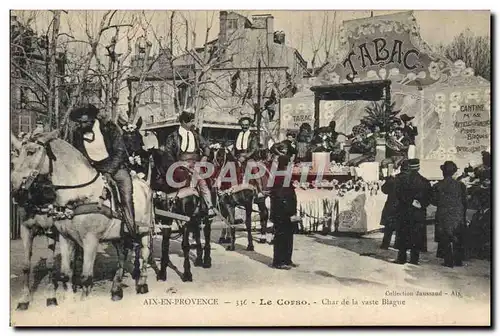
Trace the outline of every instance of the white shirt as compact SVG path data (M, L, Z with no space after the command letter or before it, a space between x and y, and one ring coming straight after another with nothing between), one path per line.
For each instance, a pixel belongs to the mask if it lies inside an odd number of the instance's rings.
M94 161L98 162L103 160L109 157L109 153L108 153L105 145L103 136L100 130L100 125L99 120L96 120L92 129L93 133L93 140L91 141L84 140L87 139L92 140L92 133L90 132L84 134L84 139L83 143L88 156Z
M179 134L181 137L181 151L184 152L190 153L195 152L196 148L196 144L194 134L190 131L189 131L182 127L179 127Z
M236 142L236 149L239 150L246 150L248 147L248 142L251 132L252 131L248 130L245 132L241 131L238 135Z

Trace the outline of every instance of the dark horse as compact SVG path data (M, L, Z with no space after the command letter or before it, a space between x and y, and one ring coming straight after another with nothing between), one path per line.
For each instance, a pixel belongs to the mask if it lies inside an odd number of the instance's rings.
M192 281L191 266L189 256L190 247L188 234L192 233L196 243L196 258L193 265L211 268L211 249L210 245L211 227L211 221L207 215L207 208L197 190L190 186L192 175L190 170L182 167L176 168L175 183L185 181L185 187L176 189L169 185L166 180L167 171L171 163L164 160L166 154L160 149L151 149L147 151L143 148L144 143L139 130L143 120L139 118L135 127L123 126L124 139L130 157L141 157L141 164L131 163L131 169L144 173L154 193L153 200L155 211L155 219L162 232L162 248L160 268L157 272L157 280L167 281L167 268L170 263L169 255L170 241L172 233L178 233L182 238L181 244L184 257L184 271L182 277L182 281ZM201 230L203 230L205 242L203 248L201 241ZM173 226L175 220L178 231Z
M169 255L170 239L174 230L172 222L176 221L179 235L182 236L182 247L184 258L184 271L182 281L192 281L191 267L189 256L190 249L189 234L192 233L196 243L196 258L193 265L205 268L211 268L211 248L210 244L211 228L211 221L207 215L207 208L197 189L191 187L192 171L188 168L181 167L177 168L174 177L175 182L179 183L185 181L185 186L179 189L175 189L166 182L166 175L169 163L164 162L163 150L156 150L153 154L153 168L151 172L151 186L155 193L153 201L156 215L156 221L162 230L162 249L160 269L157 275L157 280L166 281L167 277L167 268L170 262ZM205 242L203 248L201 242L201 230L203 230Z
M134 171L138 174L140 173L144 174L145 179L150 179L149 165L151 160L150 158L155 149L147 150L144 147L144 142L141 133L139 131L142 125L142 117L139 117L136 124L119 124L122 128L122 134L127 152L128 160L128 166L130 170Z
M225 147L217 149L212 147L210 161L214 164L215 172L212 179L212 188L214 201L222 216L228 220L230 225L230 236L228 239L225 227L222 231L219 243L230 243L226 250L235 251L235 229L234 225L237 224L235 218L235 211L238 206L245 210L245 222L247 233L248 245L246 250L253 251L254 249L251 230L253 206L255 202L258 206L260 217L260 232L259 243L266 243L267 222L269 217L269 213L264 200L256 200L257 190L251 183L243 183L241 179L243 171L234 155ZM231 169L227 170L222 168L228 165L235 165L237 177L235 183L220 181L221 173L227 178L231 175ZM228 173L224 174L225 170Z

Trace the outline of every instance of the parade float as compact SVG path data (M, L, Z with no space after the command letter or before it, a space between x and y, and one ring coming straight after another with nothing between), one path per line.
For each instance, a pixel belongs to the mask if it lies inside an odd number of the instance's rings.
M445 57L434 52L421 38L418 24L412 11L347 21L343 22L338 39L339 43L334 55L320 71L316 77L306 79L299 86L299 92L292 98L281 99L279 104L280 118L280 132L282 136L291 130L297 130L304 121L311 124L317 122L319 127L327 126L332 119L336 121L338 131L349 134L364 116L368 102L354 99L334 100L320 100L319 105L318 118L315 118L315 95L310 88L316 86L390 80L389 98L402 113L414 118L414 124L420 131L417 137L417 156L421 161L421 173L429 179L441 179L439 167L445 160L454 160L461 169L471 161L477 162L480 151L489 149L491 136L490 109L490 82L474 74L473 68L467 68L463 61L452 62Z
M490 82L478 76L461 61L452 62L445 57L434 52L421 38L418 24L412 11L400 13L354 20L344 21L339 33L339 43L334 55L315 77L305 79L299 86L299 91L294 97L281 99L279 103L281 139L288 131L297 131L302 123L308 123L315 128L328 126L331 120L336 121L337 131L350 135L366 114L366 107L377 100L383 100L386 107L390 104L402 114L414 117L414 125L420 130L416 142L417 156L420 160L420 173L432 181L443 178L439 167L446 160L454 160L461 169L480 160L479 153L490 148L491 129L490 100ZM352 190L341 197L334 189L322 193L310 184L307 188L297 189L304 226L317 231L320 224L326 222L332 223L327 231L338 231L366 233L378 228L380 216L386 197L380 191ZM345 167L333 168L334 162L325 171L340 170L335 174L326 174L329 181L343 177L348 181L355 175ZM359 83L357 94L342 92L342 86L348 87ZM374 171L366 167L356 167L356 171ZM377 183L378 177L372 180L361 179L366 183ZM374 165L379 164L383 158L377 157ZM316 166L321 159L317 158L312 166ZM373 90L378 85L384 90ZM374 99L365 99L370 96L371 91ZM312 170L313 181L317 177ZM386 147L381 140L378 145Z

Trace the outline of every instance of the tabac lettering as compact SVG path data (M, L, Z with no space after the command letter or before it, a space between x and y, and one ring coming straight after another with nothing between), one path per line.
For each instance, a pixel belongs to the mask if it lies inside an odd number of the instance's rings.
M348 56L346 60L343 62L343 66L346 67L346 63L349 63L349 67L350 65L352 75L357 75L358 73L355 69L352 62L351 57L357 55L352 51L351 51Z
M394 59L395 56L397 56L397 62L397 63L401 63L402 45L402 41L398 40L395 40L394 43L391 56L389 63L393 63L396 62Z
M381 62L386 61L389 57L389 51L385 48L387 44L386 40L382 38L378 38L373 40L373 42L375 46L375 51L376 55L375 59L377 62ZM380 44L379 46L379 42L381 42ZM381 56L384 55L386 56Z
M359 47L361 55L362 67L365 68L366 66L365 58L366 60L367 58L370 62L370 65L375 65L366 46L366 43L359 45Z
M385 38L376 38L369 42L360 44L357 48L351 50L347 57L342 64L344 67L350 71L351 75L356 76L359 72L359 70L374 66L378 64L380 67L390 64L400 64L407 70L413 70L417 68L420 54L418 50L412 48L405 51L403 41L395 39L392 44L392 47Z

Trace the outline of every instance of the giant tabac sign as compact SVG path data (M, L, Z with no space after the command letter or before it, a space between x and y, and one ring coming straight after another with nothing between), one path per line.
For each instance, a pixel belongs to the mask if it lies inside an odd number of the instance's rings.
M296 130L304 121L312 125L314 121L314 99L309 87L313 85L343 83L387 79L391 80L391 100L402 113L415 117L414 121L421 130L417 140L419 157L423 159L452 160L460 158L476 158L481 150L489 150L491 129L490 120L490 83L481 77L475 76L472 68L468 68L462 60L452 62L442 55L434 53L420 36L418 24L411 11L394 14L344 22L339 38L339 46L331 60L320 72L317 78L309 79L297 96L289 99L282 99L280 103L280 129ZM330 120L337 121L337 128L343 132L349 133L365 114L366 102L332 101L320 101L320 126L327 126Z
M419 34L419 27L411 11L401 13L378 17L345 21L339 32L339 47L336 51L334 57L321 73L320 77L329 82L342 82L378 79L394 79L402 84L426 86L441 80L442 74L451 71L450 62L444 58L434 54L428 46L421 38Z

